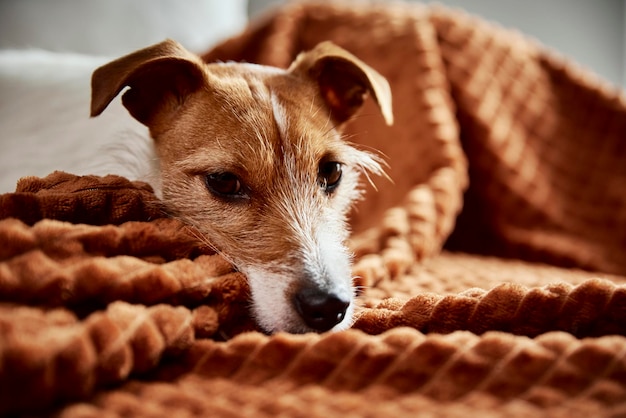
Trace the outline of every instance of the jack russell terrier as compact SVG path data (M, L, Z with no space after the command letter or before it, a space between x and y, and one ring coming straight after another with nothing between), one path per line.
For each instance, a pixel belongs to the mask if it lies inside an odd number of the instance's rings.
M99 68L93 73L91 115L98 116L124 88L122 103L133 117L149 128L158 158L160 194L173 215L196 227L210 244L247 276L251 290L253 315L261 328L268 332L286 331L296 333L347 329L352 324L355 292L351 270L351 255L344 244L348 236L347 213L354 201L360 197L359 179L361 175L384 174L378 157L354 147L342 138L341 127L359 110L368 92L377 103L386 122L392 124L391 95L387 81L373 69L346 51L329 42L321 43L311 50L300 54L287 70L246 63L206 63L174 41L168 40L117 59Z

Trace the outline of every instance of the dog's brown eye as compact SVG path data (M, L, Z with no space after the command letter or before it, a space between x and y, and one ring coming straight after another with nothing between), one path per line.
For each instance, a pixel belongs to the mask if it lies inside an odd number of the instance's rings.
M245 197L240 179L235 174L228 172L224 172L222 173L213 173L206 175L205 182L207 187L210 192L219 197L234 198L241 197Z
M342 167L341 163L333 161L326 162L322 162L319 167L318 176L318 181L321 187L328 193L332 193L336 188L339 184L342 176Z

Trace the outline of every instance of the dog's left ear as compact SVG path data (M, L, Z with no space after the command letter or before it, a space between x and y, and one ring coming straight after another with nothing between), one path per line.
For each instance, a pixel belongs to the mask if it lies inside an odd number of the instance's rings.
M393 119L390 87L386 79L372 68L350 53L331 42L327 41L319 44L311 50L300 54L291 65L288 71L308 77L317 82L320 93L330 110L333 118L337 123L341 124L349 119L362 105L369 91L378 105L386 123L392 125Z

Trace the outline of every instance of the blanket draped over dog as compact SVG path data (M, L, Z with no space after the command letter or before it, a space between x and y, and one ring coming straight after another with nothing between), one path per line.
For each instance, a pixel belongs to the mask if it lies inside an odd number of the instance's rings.
M355 275L361 293L354 328L340 333L266 336L258 331L248 311L249 294L245 279L193 229L167 216L167 210L146 184L115 177L79 177L57 172L43 179L22 178L15 193L0 196L0 413L51 415L66 417L163 416L412 416L495 417L528 416L624 416L626 412L626 106L624 98L581 69L522 36L451 10L399 3L346 5L326 3L293 3L252 24L246 32L206 53L206 60L242 60L284 67L302 50L328 38L361 58L389 79L394 97L395 125L387 127L370 102L348 128L347 138L363 147L380 150L386 157L393 183L379 178L352 216Z

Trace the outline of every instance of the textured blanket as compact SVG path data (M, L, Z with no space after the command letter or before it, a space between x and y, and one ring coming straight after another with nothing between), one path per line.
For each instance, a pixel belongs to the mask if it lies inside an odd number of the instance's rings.
M58 172L44 178L22 178L15 193L0 195L0 415L49 415L63 417L170 416L331 416L572 417L626 416L626 101L600 81L520 35L450 10L397 3L345 5L326 3L292 3L253 23L246 32L206 53L206 60L242 60L286 67L299 51L328 38L359 56L389 79L394 97L395 125L387 128L375 110L368 106L349 126L348 136L359 145L380 150L386 157L393 184L380 179L351 217L360 308L352 329L338 333L270 336L259 333L249 314L246 278L204 244L194 229L171 217L148 185L116 177L80 177Z

